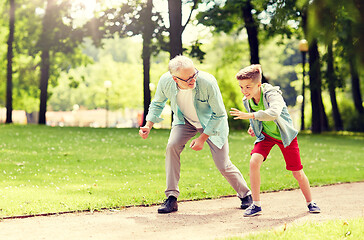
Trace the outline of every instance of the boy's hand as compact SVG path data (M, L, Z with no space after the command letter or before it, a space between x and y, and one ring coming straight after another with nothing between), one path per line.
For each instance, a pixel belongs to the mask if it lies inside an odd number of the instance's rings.
M254 114L252 113L248 113L242 112L239 110L235 108L231 108L230 114L231 116L235 116L234 119L234 120L241 119L249 119L253 118L254 120Z
M253 130L251 126L250 126L248 130L249 131L247 131L250 136L255 137L254 131Z

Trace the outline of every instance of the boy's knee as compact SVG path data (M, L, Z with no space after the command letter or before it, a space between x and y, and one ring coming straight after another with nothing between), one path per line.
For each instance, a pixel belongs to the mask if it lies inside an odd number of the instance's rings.
M250 160L250 167L253 168L260 168L261 165L264 160L264 157L261 155L253 154Z
M304 172L302 171L304 170L299 170L301 171L293 171L292 173L294 177L298 180L300 180L306 178L306 176Z

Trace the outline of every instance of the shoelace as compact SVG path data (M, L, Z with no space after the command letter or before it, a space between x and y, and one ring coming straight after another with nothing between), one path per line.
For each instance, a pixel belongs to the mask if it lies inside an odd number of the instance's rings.
M252 204L247 208L247 210L251 210L255 208L255 206L256 205Z
M310 204L311 206L312 207L317 208L317 204L314 202Z

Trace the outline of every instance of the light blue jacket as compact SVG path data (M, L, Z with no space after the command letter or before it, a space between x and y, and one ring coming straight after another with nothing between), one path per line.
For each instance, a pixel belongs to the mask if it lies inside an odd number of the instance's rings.
M226 143L229 131L226 112L221 93L216 80L212 75L206 72L200 71L196 80L196 86L193 90L193 101L195 106L196 112L205 134L209 135L209 139L220 149ZM171 108L173 112L173 119L172 126L180 124L185 124L185 119L177 104L177 94L178 92L177 85L174 81L171 74L168 72L161 76L157 88L154 98L149 107L149 111L146 120L155 123L161 122L163 120L160 116L165 105L168 99L170 100Z
M278 86L273 87L272 85L266 83L262 84L263 94L263 102L265 110L260 110L257 112L255 112L250 108L248 100L244 97L243 100L244 105L248 112L253 112L255 119L250 119L250 124L252 128L257 139L255 143L262 141L265 137L262 133L263 126L262 125L262 121L273 121L277 124L282 140L284 147L289 146L293 139L297 136L298 132L293 126L293 123L288 111L286 104L282 96Z

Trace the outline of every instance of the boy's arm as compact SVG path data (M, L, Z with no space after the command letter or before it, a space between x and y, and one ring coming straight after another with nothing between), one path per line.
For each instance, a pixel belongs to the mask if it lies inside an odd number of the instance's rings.
M231 108L230 115L233 116L234 116L234 120L241 119L255 119L254 114L255 113L249 113L243 112L235 108Z
M265 110L260 110L256 112L253 113L256 120L263 121L272 121L277 119L280 115L283 109L286 105L286 104L282 96L277 92L267 95L267 99L269 107Z

